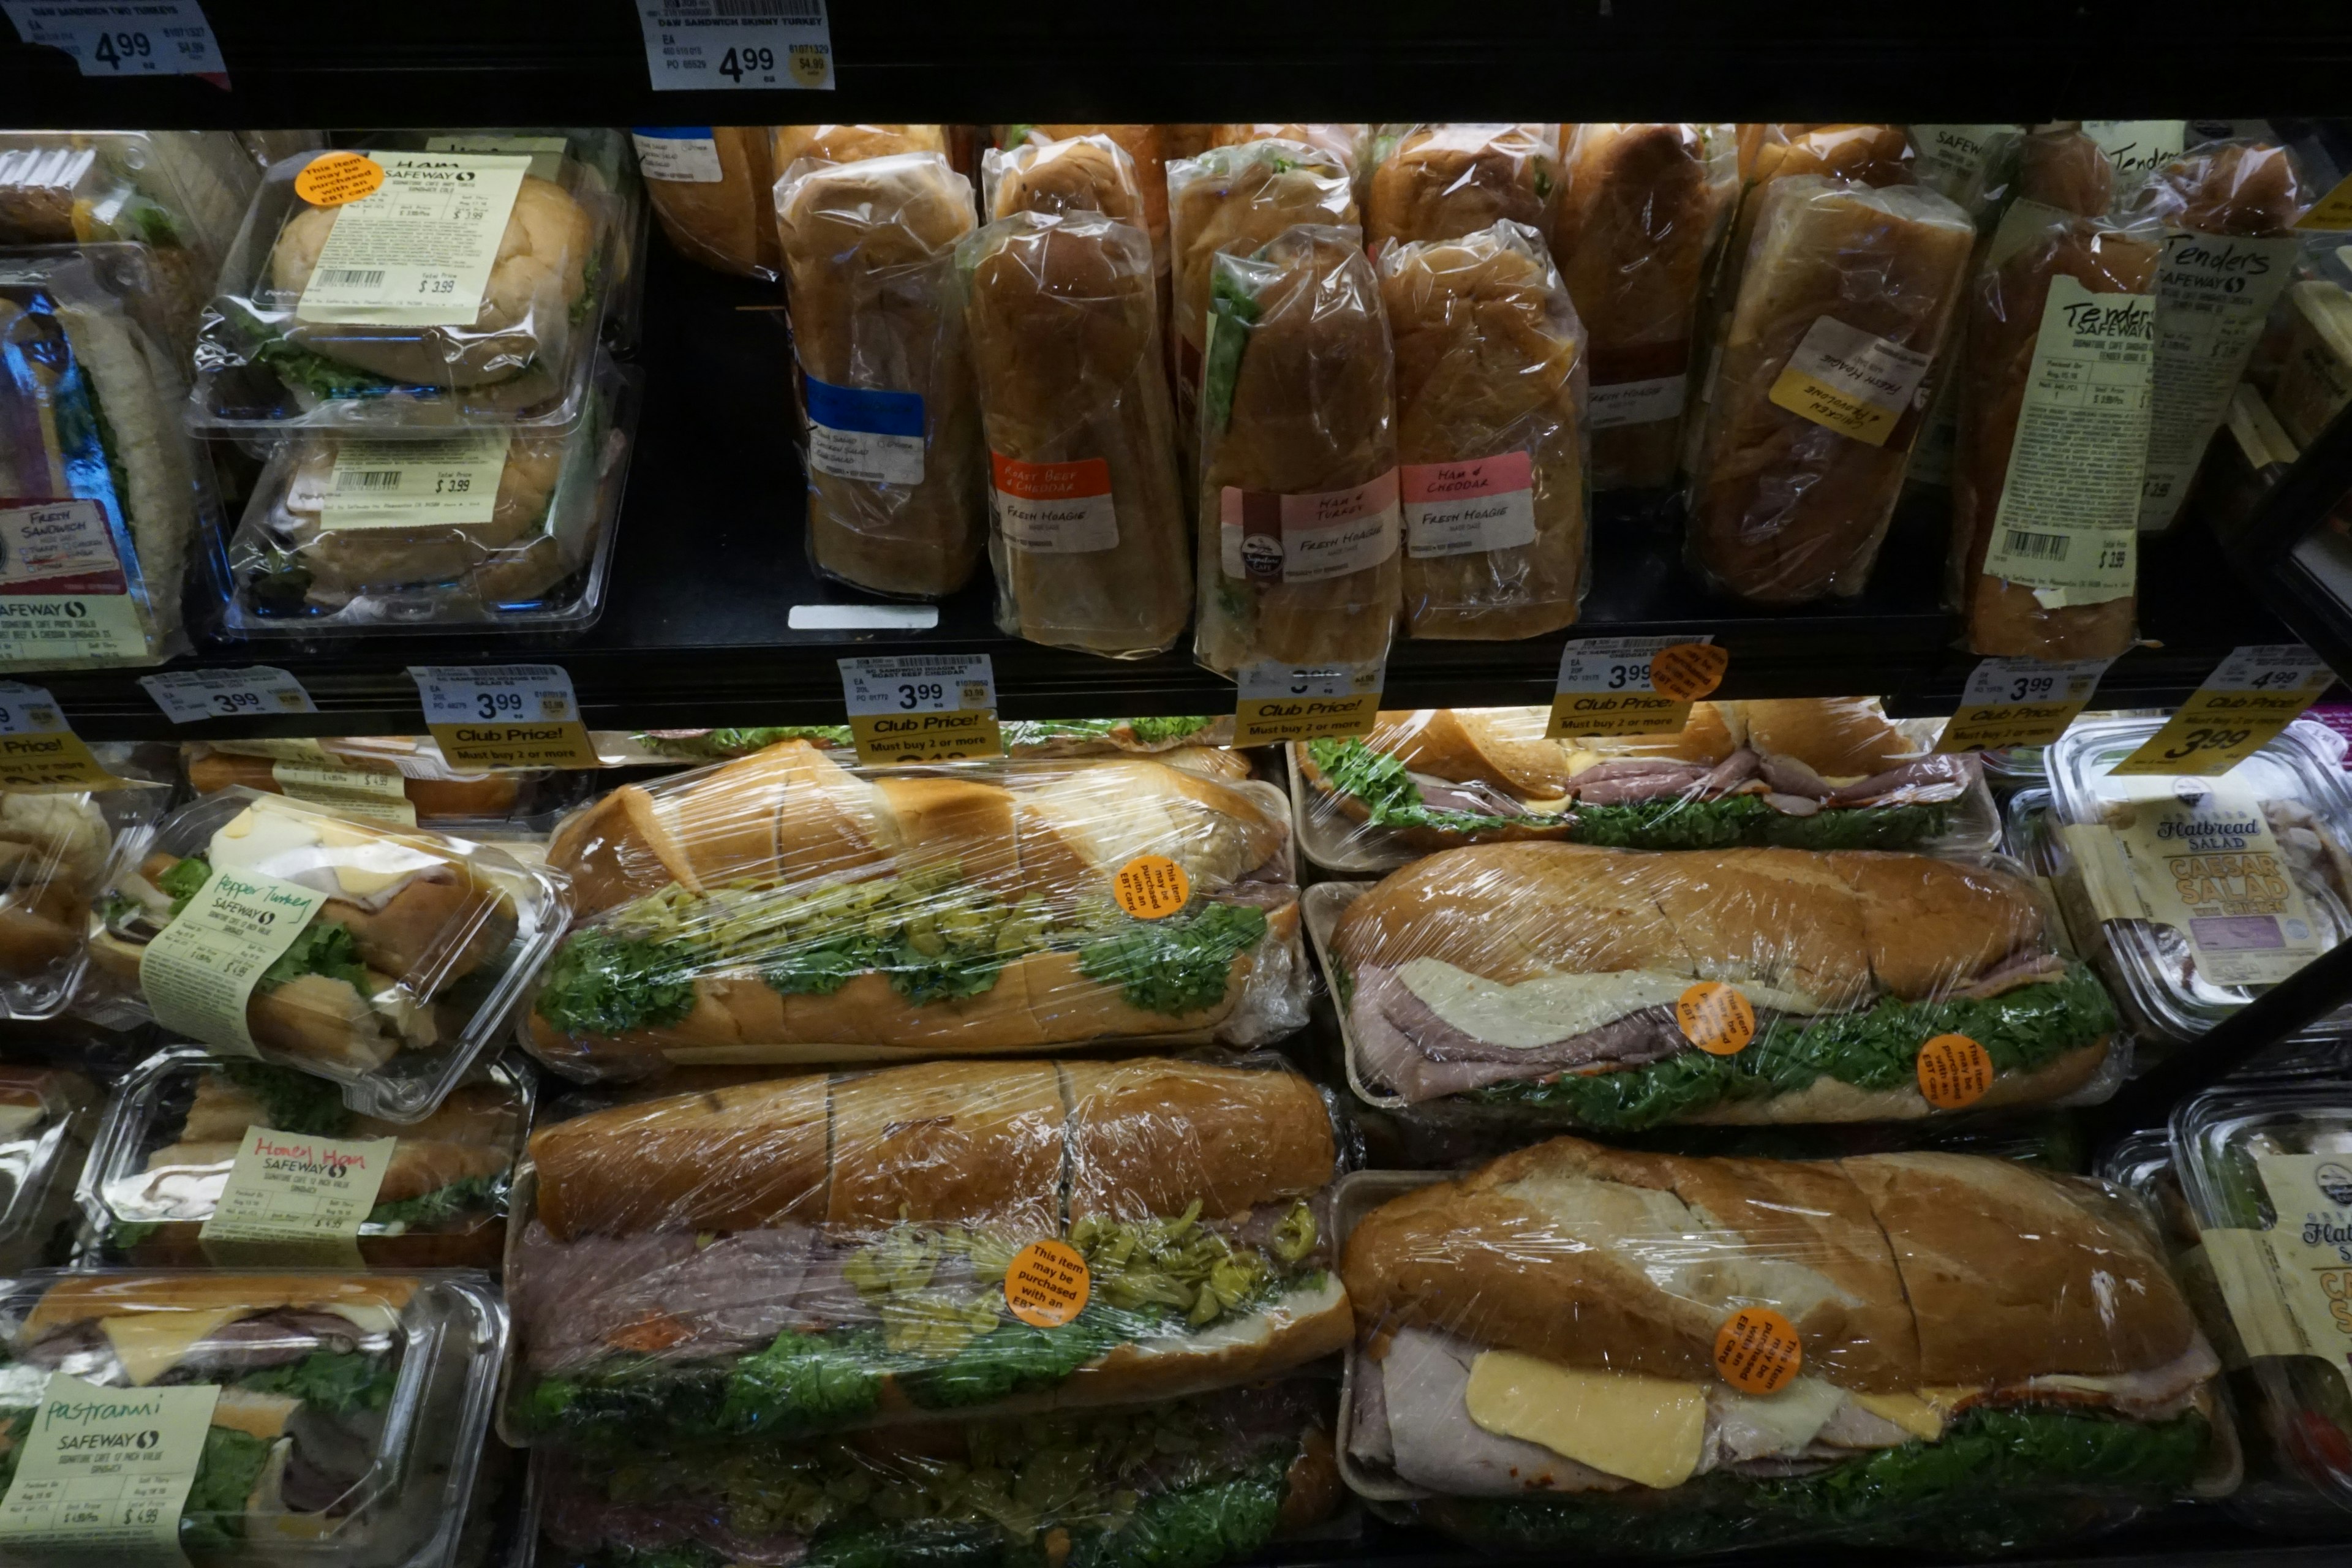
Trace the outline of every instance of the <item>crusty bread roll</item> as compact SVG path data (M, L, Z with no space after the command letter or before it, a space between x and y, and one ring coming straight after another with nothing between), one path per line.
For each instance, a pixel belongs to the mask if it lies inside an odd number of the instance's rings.
M805 158L840 164L910 153L947 153L942 127L935 124L814 124L769 127L771 163L779 179L797 162Z
M776 171L771 163L771 137L766 127L713 126L709 131L721 174L718 182L646 179L648 198L666 235L684 256L716 269L746 277L774 278L779 263L773 203Z
M1381 712L1365 743L1372 749L1394 756L1412 771L1452 781L1486 783L1526 799L1557 798L1565 794L1571 776L1567 745L1542 738L1549 716L1546 710L1444 710Z
M516 774L490 773L477 777L436 780L403 778L403 792L421 818L499 816L513 811L520 791ZM276 778L272 760L206 750L187 757L185 770L192 791L205 795L234 785L273 794L286 793Z
M2018 198L2090 218L2105 217L2116 201L2116 171L2104 148L2091 137L2074 128L2059 128L2028 134L2021 143L2017 184Z
M1888 719L1874 698L1748 700L1735 705L1745 743L1759 752L1794 757L1826 777L1868 776L1883 771L1900 761L1917 756L1923 748Z
M1068 1106L1056 1068L1049 1065L947 1063L845 1079L834 1087L831 1135L833 1184L825 1218L830 1226L852 1232L887 1229L899 1223L965 1225L1023 1238L1059 1234Z
M1360 122L1220 123L1210 128L1210 146L1216 148L1241 146L1269 140L1286 141L1312 147L1332 158L1352 173L1362 159L1370 127Z
M1142 226L1150 236L1162 268L1166 268L1169 215L1166 163L1177 158L1190 156L1205 147L1172 150L1169 135L1185 128L1153 124L1110 124L1039 123L1026 127L1032 140L1041 138L1050 143L1080 138L1105 137L1118 147L1131 163L1141 200Z
M1507 218L1543 232L1548 230L1559 174L1554 126L1536 123L1454 124L1421 124L1408 131L1371 173L1365 199L1365 244L1375 252L1392 243L1454 240L1488 228Z
M247 1274L207 1272L148 1275L99 1274L64 1277L49 1287L19 1324L14 1337L18 1343L27 1343L53 1329L96 1319L156 1313L241 1310L249 1317L282 1308L325 1310L337 1306L404 1308L418 1289L416 1280L388 1275L337 1275L329 1273Z
M822 1075L726 1087L632 1104L554 1123L533 1132L529 1148L536 1180L536 1216L559 1241L593 1234L625 1235L663 1226L717 1231L756 1229L790 1219L814 1223L824 1218L830 1199L829 1079Z
M1145 1058L1114 1064L1068 1063L1057 1068L1069 1108L1068 1207L1071 1220L1099 1215L1131 1223L1180 1212L1196 1199L1206 1220L1230 1219L1260 1205L1309 1195L1329 1184L1335 1170L1336 1146L1328 1113L1314 1086L1297 1073L1217 1070L1187 1062Z
M997 220L1025 212L1051 216L1073 213L1096 213L1150 235L1145 217L1145 200L1137 166L1117 142L1106 136L1087 135L1055 141L1033 142L988 154L987 168L992 184L989 199L989 216Z
M2145 203L2171 226L2200 234L2249 237L2275 236L2290 232L2305 209L2309 197L2293 156L2284 147L2263 142L2228 141L2194 148L2150 175Z

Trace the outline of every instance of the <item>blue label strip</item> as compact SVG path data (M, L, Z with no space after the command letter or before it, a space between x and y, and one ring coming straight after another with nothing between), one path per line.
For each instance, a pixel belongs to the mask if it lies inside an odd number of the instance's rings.
M842 387L806 377L807 409L814 423L834 430L920 438L925 435L923 403L920 394Z

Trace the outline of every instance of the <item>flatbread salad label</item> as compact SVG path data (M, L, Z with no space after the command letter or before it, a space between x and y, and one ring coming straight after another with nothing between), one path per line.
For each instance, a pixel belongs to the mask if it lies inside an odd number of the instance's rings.
M409 827L417 826L415 809L405 795L405 780L395 771L354 765L275 761L270 768L273 781L287 796L328 807L342 815L388 822Z
M642 175L648 180L674 183L713 184L723 183L724 174L712 128L707 127L635 128L631 133Z
M198 1238L209 1262L220 1268L362 1268L358 1238L399 1144L396 1139L331 1139L253 1126L247 1128L214 1213L202 1226Z
M2267 1230L2209 1227L2202 1231L2205 1253L2230 1313L2231 1324L2248 1356L2312 1358L2329 1366L2352 1387L2352 1154L2325 1153L2254 1154L2253 1163L2276 1219Z
M257 1055L247 1024L247 1009L261 975L293 947L328 896L322 891L241 870L215 870L179 913L144 947L140 963L140 984L156 1021L165 1033L181 1035L223 1053Z
M1621 426L1664 422L1680 417L1686 400L1687 375L1684 372L1669 375L1591 386L1589 391L1586 426L1595 431Z
M321 476L315 468L299 471L287 500L290 510L316 513L323 529L405 528L491 522L510 443L504 433L493 431L424 440L341 439L336 443L331 468Z
M1108 460L1098 458L1059 462L1020 462L993 452L990 453L997 525L1007 544L1034 553L1082 553L1116 548L1118 539Z
M186 1564L178 1542L181 1514L199 1468L220 1389L215 1384L111 1388L56 1372L47 1378L0 1510L0 1557L37 1560L50 1552L94 1563Z
M1269 661L1246 665L1236 670L1237 700L1234 745L1245 746L1370 734L1377 719L1385 677L1385 661L1364 664L1293 667Z
M2286 979L2326 949L2320 930L2256 796L2224 781L2185 777L2109 779L2105 830L2120 859L2126 888L2112 886L2115 871L2086 886L2096 906L2103 916L2146 919L2174 928L2189 940L2196 972L2212 984L2233 986L2271 984Z
M0 498L0 658L27 668L102 658L141 658L149 653L152 635L105 504L94 498L30 500Z
M1021 1321L1035 1328L1056 1328L1074 1321L1084 1309L1091 1294L1090 1270L1083 1257L1073 1247L1059 1240L1041 1240L1028 1244L1015 1255L1006 1271L1003 1289L1008 1310Z
M987 655L848 658L838 660L847 715L860 762L870 765L892 763L960 760L1002 755L1003 749L992 664Z
M805 400L809 422L809 464L818 471L837 478L878 484L920 485L925 474L925 410L919 393L844 387L804 375Z
M1402 465L1399 470L1407 553L1421 559L1525 547L1536 542L1530 457L1526 451L1513 451L1470 462Z
M2315 652L2301 644L2249 645L2234 649L2149 739L2111 770L2116 774L2210 775L2227 773L2274 739L2334 684L2334 672Z
M1191 891L1189 877L1181 864L1162 855L1139 856L1123 865L1114 876L1113 897L1122 910L1131 917L1143 920L1160 920L1179 912L1188 904Z
M1714 1362L1719 1376L1743 1393L1760 1395L1777 1393L1793 1381L1803 1363L1801 1342L1790 1320L1774 1309L1751 1307L1739 1310L1719 1326L1714 1344Z
M0 791L26 793L73 793L123 786L128 782L111 773L72 731L48 690L14 681L0 681Z
M1959 1033L1936 1036L1924 1044L1914 1066L1921 1096L1938 1110L1958 1110L1975 1103L1990 1089L1995 1068L1985 1047L1974 1038Z
M2150 435L2139 522L2142 531L2159 531L2170 526L2211 437L2229 412L2231 401L2274 303L2289 281L2300 242L2293 237L2233 237L2189 233L2168 238L2158 275L2154 387Z
M408 667L418 688L426 724L446 762L457 768L473 771L535 767L596 767L600 761L581 717L571 678L562 668L551 664L473 667Z
M396 326L470 325L477 320L530 156L380 151L365 154L383 169L383 182L374 192L341 205L295 309L296 319L308 322Z
M1398 471L1391 469L1366 484L1338 490L1292 495L1223 488L1220 499L1221 563L1225 576L1269 582L1305 583L1331 580L1381 565L1396 552L1402 533L1401 494Z
M1816 320L1799 343L1769 393L1770 403L1835 432L1874 446L1883 446L1909 410L1932 362L1932 355L1907 348L1825 315Z
M2052 663L2026 658L1986 658L1972 668L1955 712L1939 737L1935 749L1941 753L2053 743L2085 708L2111 660L2105 658Z
M2150 421L2156 305L2155 296L2092 292L2069 274L2052 279L1982 574L2028 585L2044 609L2104 603L2136 592L2137 529Z

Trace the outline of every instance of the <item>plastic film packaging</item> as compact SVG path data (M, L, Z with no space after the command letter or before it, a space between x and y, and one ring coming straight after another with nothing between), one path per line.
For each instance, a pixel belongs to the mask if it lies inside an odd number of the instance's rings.
M1633 1131L1664 1123L1891 1121L2062 1100L2097 1100L2111 1092L2128 1058L2113 1005L2090 967L2060 951L2054 918L2021 867L1989 856L1971 862L1885 852L1738 848L1650 853L1550 843L1512 843L1443 851L1372 884L1325 883L1307 889L1307 921L1340 1005L1350 1080L1370 1103L1393 1109L1443 1100L1497 1121Z
M1203 382L1200 425L1200 607L1194 655L1208 668L1227 675L1255 660L1298 666L1384 660L1401 606L1402 545L1392 353L1377 279L1351 228L1300 225L1249 258L1217 257L1213 351Z
M1246 763L1205 763L1205 754L1226 750L1233 736L1234 714L1066 720L1001 721L1007 755L1018 759L1132 755L1183 758L1178 765L1202 764L1198 770L1239 779L1250 776ZM629 737L633 762L728 762L783 741L799 740L828 751L845 752L854 744L849 726L761 727L689 731L649 731Z
M163 1549L176 1545L197 1568L256 1563L341 1568L417 1568L451 1562L468 1515L506 1340L506 1312L488 1278L476 1274L105 1272L21 1274L0 1294L0 1334L9 1363L0 1376L0 1418L10 1439L0 1480L36 1461L26 1447L52 1374L114 1390L207 1394L207 1423L184 1435L201 1447L175 1527L161 1525Z
M1160 209L1162 230L1154 237L1149 222L1144 172L1118 141L1105 133L1089 133L1054 139L1030 139L985 153L983 159L983 207L992 217L1000 219L1025 211L1049 216L1077 212L1093 212L1147 233L1155 249L1164 238L1165 189L1163 178Z
M1719 317L1728 319L1777 182L1790 178L1814 175L1839 184L1883 189L1916 183L1916 150L1906 127L1893 124L1844 123L1804 124L1769 123L1742 127L1741 191L1715 294Z
M144 1061L114 1088L79 1186L93 1258L110 1266L202 1268L209 1262L199 1231L216 1213L241 1149L262 1130L298 1140L395 1140L368 1212L359 1219L355 1238L359 1258L374 1268L499 1268L502 1259L509 1185L530 1124L535 1081L528 1067L494 1063L475 1073L422 1121L400 1122L351 1112L331 1086L290 1069L174 1046Z
M1683 1556L1740 1548L1834 1544L1988 1554L2110 1528L2180 1497L2226 1494L2238 1479L2234 1435L2216 1384L2221 1367L2168 1273L2145 1213L2118 1190L1982 1156L1929 1152L1801 1162L1622 1152L1565 1137L1507 1156L1454 1180L1395 1172L1350 1176L1338 1198L1343 1268L1359 1330L1339 1420L1342 1475L1381 1511L1517 1555Z
M93 751L100 764L138 786L91 792L51 793L0 792L0 1020L31 1020L53 1017L68 1006L85 966L89 940L87 910L106 884L110 856L119 837L142 830L162 815L171 792L165 783L141 784L128 747L101 744Z
M772 201L776 172L770 161L771 138L768 127L705 126L698 127L638 127L632 132L638 164L656 216L671 244L682 254L706 267L743 277L773 280L781 267Z
M1291 745L1301 850L1319 868L1357 874L1391 870L1423 854L1477 843L1547 839L1655 850L1772 845L1802 849L1914 849L1963 857L1997 847L2001 822L1974 757L1932 753L1937 722L1889 721L1872 698L1698 702L1680 734L1546 740L1549 713L1543 709L1433 710L1383 711L1370 734Z
M198 1043L337 1081L352 1110L391 1121L418 1121L432 1112L498 1034L518 994L562 931L568 910L562 879L456 837L345 816L292 799L233 786L178 809L147 834L125 837L116 851L110 889L91 909L92 1004L133 1018L155 1018Z
M1308 146L1341 163L1352 178L1365 172L1366 156L1374 128L1365 123L1220 123L1211 128L1210 146L1215 148L1244 146L1268 140L1286 141Z
M1916 179L1968 211L1981 225L2007 201L2015 182L2024 128L2015 124L1913 124L1906 127L1916 150L1912 170Z
M100 1094L89 1078L77 1071L29 1065L0 1064L0 1267L15 1271L66 1260L75 1211L73 1194L89 1150L99 1110Z
M788 1078L621 1106L543 1128L533 1135L506 1274L521 1347L506 1415L519 1441L596 1450L614 1443L792 1439L863 1426L1171 1399L1276 1375L1335 1352L1349 1337L1347 1300L1329 1267L1327 1197L1344 1152L1321 1092L1275 1058L1226 1066L1145 1058L1113 1063L933 1063L852 1076Z
M1404 542L1402 599L1411 636L1501 640L1538 636L1573 623L1584 590L1589 544L1588 431L1584 415L1587 339L1538 229L1506 218L1458 239L1392 242L1377 256L1382 298L1395 356L1397 437Z
M615 1474L601 1454L580 1458L544 1448L535 1455L532 1484L538 1546L530 1568L607 1568L619 1552L699 1549L758 1560L824 1561L843 1551L873 1551L887 1562L934 1562L941 1552L973 1568L1009 1568L1066 1553L1068 1562L1109 1565L1180 1562L1201 1566L1254 1559L1265 1546L1326 1524L1343 1496L1329 1433L1333 1384L1302 1377L1143 1407L943 1424L903 1436L887 1433L770 1446L691 1445L628 1453L629 1468Z
M1601 489L1664 488L1676 478L1685 406L1690 398L1702 289L1723 240L1739 190L1732 129L1729 124L1590 122L1567 127L1563 181L1551 226L1551 250L1589 338L1593 487Z
M939 598L963 585L980 559L985 536L980 426L963 315L955 304L952 274L957 243L975 228L971 186L938 153L906 153L835 165L804 158L785 166L776 194L798 373L803 381L810 552L818 572L871 592L909 598Z
M780 174L803 157L837 164L874 158L916 153L938 153L944 156L948 149L941 126L933 124L821 124L770 127L772 165Z
M1150 124L1032 124L999 127L999 146L1006 157L1017 159L1020 149L1078 139L1105 138L1119 148L1132 163L1139 190L1142 226L1151 237L1155 263L1164 279L1170 268L1168 163L1175 158L1190 154L1171 150L1168 132L1180 128ZM988 210L1003 217L992 183L989 190Z
M1456 240L1489 229L1504 219L1527 226L1540 236L1548 232L1560 180L1558 125L1548 123L1422 124L1404 128L1370 172L1364 205L1365 241L1376 256L1390 243Z
M281 754L250 754L239 747L257 744L280 753L280 747L270 742L205 742L184 743L181 754L183 772L194 794L204 796L236 785L267 794L285 795L345 814L410 826L469 828L551 826L555 816L582 802L591 791L593 774L586 770L531 770L507 773L457 773L432 759L412 758L405 774L393 762L376 757L347 757L322 750L285 744Z
M1146 232L1097 211L1050 216L1025 210L999 219L963 242L957 258L988 451L993 500L991 554L998 586L998 625L1008 633L1041 643L1128 658L1172 648L1189 620L1192 594L1187 520L1175 464L1173 424L1158 332L1155 276ZM1125 163L1114 145L1098 137L1023 151L1103 150Z
M1689 557L1709 579L1736 595L1767 605L1861 594L1898 499L1910 450L1924 425L1931 366L1956 310L1975 230L1962 209L1916 185L1876 190L1804 174L1773 182L1724 339L1690 487Z
M1098 1041L1256 1045L1304 1024L1304 983L1286 811L1272 785L1223 784L1145 759L846 768L803 742L784 742L740 761L617 790L558 827L550 862L571 879L580 920L558 949L525 1016L524 1043L547 1064L577 1078L648 1077L674 1063L816 1062L1064 1048Z
M381 144L369 150L300 155L272 167L256 197L199 327L193 426L226 435L327 427L395 431L568 426L582 414L603 314L611 303L615 196L570 153L461 153ZM384 139L389 144L421 139L404 132ZM532 172L551 160L554 178Z

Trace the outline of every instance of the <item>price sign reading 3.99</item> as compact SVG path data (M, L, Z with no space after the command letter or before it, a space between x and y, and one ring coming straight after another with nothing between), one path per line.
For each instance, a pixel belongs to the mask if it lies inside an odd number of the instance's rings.
M991 661L985 654L839 659L845 702L861 763L956 760L1000 755L1003 748L995 713L997 700Z
M1693 701L1715 690L1727 667L1727 655L1704 636L1574 639L1564 647L1547 737L1558 740L1593 736L1677 733L1685 726Z
M410 673L418 687L427 725L447 762L459 768L594 767L599 760L580 716L571 679L562 668L547 664L479 667L410 667Z
M1954 752L2052 743L2084 708L2111 661L2105 658L2052 664L2026 658L1981 659L1970 673L1959 704L1937 743L1938 752Z

